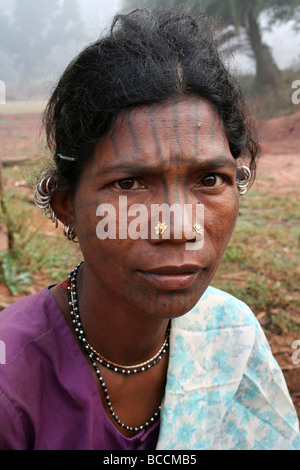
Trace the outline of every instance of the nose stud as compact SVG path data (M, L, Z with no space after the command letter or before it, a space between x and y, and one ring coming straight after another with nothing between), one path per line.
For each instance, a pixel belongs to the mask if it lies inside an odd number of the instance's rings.
M155 226L156 235L157 234L163 234L168 228L168 226L163 222L158 222L157 226ZM203 235L203 228L198 224L194 224L192 230L196 233L200 235Z
M158 222L158 225L156 226L155 227L156 234L162 234L167 230L168 226L163 222Z
M194 224L193 227L193 231L198 234L201 235L203 235L203 229L200 225L196 224Z

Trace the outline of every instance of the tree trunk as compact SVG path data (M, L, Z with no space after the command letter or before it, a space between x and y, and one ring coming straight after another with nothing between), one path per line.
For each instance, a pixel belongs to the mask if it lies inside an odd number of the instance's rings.
M261 31L258 23L251 10L249 11L246 18L246 29L249 40L254 56L256 64L256 85L260 91L264 91L268 87L275 87L280 76L280 72L274 61L269 47L262 42Z

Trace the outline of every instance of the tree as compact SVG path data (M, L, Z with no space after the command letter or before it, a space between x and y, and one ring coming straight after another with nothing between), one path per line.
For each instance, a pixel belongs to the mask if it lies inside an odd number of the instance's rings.
M231 0L227 2L220 0L207 0L204 2L206 14L219 17L225 26L233 25L238 35L241 29L245 30L248 43L251 49L256 65L256 85L257 89L263 91L266 86L275 86L277 82L280 72L274 61L269 47L263 43L261 29L259 23L259 18L262 12L268 12L269 18L269 24L273 24L277 19L282 21L291 18L300 6L300 0Z
M144 3L150 7L154 6L174 4L187 5L194 9L197 12L204 12L208 15L218 19L224 30L230 26L234 26L235 30L236 36L240 36L241 31L245 31L247 44L244 44L244 48L250 47L251 52L256 64L256 85L259 90L263 90L267 86L272 86L276 85L280 72L274 61L269 47L263 43L261 30L259 22L259 18L262 12L268 12L270 24L280 21L286 21L297 15L297 20L300 21L300 0L204 0L200 3L199 0L144 0ZM124 0L127 6L137 5L136 0Z

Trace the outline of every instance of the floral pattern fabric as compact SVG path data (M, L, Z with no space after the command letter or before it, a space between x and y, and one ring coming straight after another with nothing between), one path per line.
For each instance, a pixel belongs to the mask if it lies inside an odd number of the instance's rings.
M269 345L259 324L251 310L242 302L225 292L209 287L198 303L188 314L173 320L170 339L170 356L165 396L162 406L160 435L156 449L217 450L300 450L300 439L298 418L281 371L271 352Z

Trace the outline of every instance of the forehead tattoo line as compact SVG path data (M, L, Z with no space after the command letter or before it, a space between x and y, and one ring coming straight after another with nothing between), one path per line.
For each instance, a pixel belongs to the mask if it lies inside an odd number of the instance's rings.
M137 154L140 150L140 148L138 136L136 132L133 120L134 113L135 112L129 109L125 111L125 116L126 114L127 121L131 135Z
M163 165L164 161L163 155L159 141L158 136L156 125L157 121L156 116L154 110L154 108L150 106L149 109L149 114L152 131L152 135L156 146L158 159L160 165ZM165 178L163 178L163 186L164 196L165 200L168 200L169 196L168 187Z
M150 122L152 133L153 140L155 144L159 161L162 161L162 152L157 133L156 122L156 118L153 106L149 106L148 109L148 114Z
M185 120L188 112L185 112L181 115L178 111L178 100L174 99L172 103L172 116L173 132L175 139L175 151L174 164L180 164L181 148L182 148L181 143L181 138L179 130L179 122ZM186 188L187 175L183 176L178 174L176 178L175 192L175 196L176 202L181 203L181 187L183 179L185 180L184 185L184 194L186 195L185 186ZM170 164L171 164L173 159L171 157Z
M196 160L198 153L198 133L199 125L198 127L199 119L199 101L197 97L195 97L194 100L194 119L196 124L194 127L194 135L195 133L194 142L195 146L194 153L195 157L194 157Z
M179 127L179 115L177 108L178 102L175 98L172 103L172 119L173 129L173 133L175 137L175 156L178 157L180 156L181 148L180 136L178 127Z
M154 165L147 163L140 164L136 159L121 163L120 160L117 164L113 164L103 167L105 168L98 168L98 172L99 176L104 176L114 174L124 174L142 176L147 174L152 175L161 175L164 171L167 175L170 171L170 168L178 165L178 157L176 154L167 161L157 159ZM206 171L228 166L235 167L236 163L233 157L229 158L215 152L211 157L205 157L199 153L189 158L184 158L184 162L189 166L189 170L195 170L197 169Z
M215 123L215 119L212 119L210 127L209 135L210 145L212 147L214 147L214 142L216 127Z
M168 158L169 168L174 163L179 163L181 144L179 129L180 123L183 120L193 119L194 123L190 122L189 124L194 130L195 135L194 140L194 151L192 157L197 164L200 157L199 140L199 131L198 124L203 106L203 102L196 96L191 103L194 105L183 108L183 113L179 112L180 103L174 99L169 108L171 113L169 122L172 126L175 145L174 152L174 157ZM97 171L97 175L105 175L109 173L113 173L122 172L136 174L150 172L156 172L151 167L147 168L147 165L137 165L137 152L133 151L122 154L117 144L118 136L113 132L110 136L112 146L118 154L118 158L120 165L109 165L101 169L101 164L103 149L100 142L98 146L99 164ZM162 149L159 137L160 134L158 124L162 122L158 119L156 107L152 106L147 106L146 113L155 149L156 149L155 157L158 162L165 163ZM126 132L130 133L133 145L140 156L141 149L137 131L134 120L135 115L134 110L129 109L124 111L123 118L123 123L127 128ZM209 153L213 154L222 153L223 148L227 154L228 146L222 145L222 150L215 147L212 143L217 128L216 118L222 131L223 139L223 145L226 138L223 131L224 125L217 111L212 109L213 115L210 126L210 133L208 133L210 144ZM185 159L186 164L189 160Z
M218 128L221 132L222 136L223 149L226 151L228 147L227 137L225 128L224 123L217 110L211 105L207 104L211 109L212 117L209 131L208 136L209 134L209 140L212 150L214 150L215 144L214 139ZM195 125L195 155L199 154L198 153L198 132L202 125L200 113L201 104L203 104L203 100L202 103L197 96L194 99Z
M214 145L214 138L216 131L217 127L218 127L222 135L223 148L226 149L228 146L226 131L224 123L222 119L217 110L213 108L213 118L210 131L210 141L213 147Z
M114 154L115 158L118 158L119 156L118 146L116 136L114 131L110 133L110 137L112 144L112 146L114 150Z

